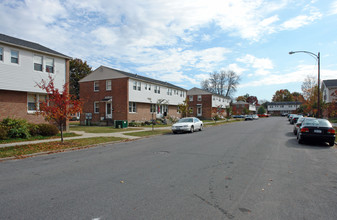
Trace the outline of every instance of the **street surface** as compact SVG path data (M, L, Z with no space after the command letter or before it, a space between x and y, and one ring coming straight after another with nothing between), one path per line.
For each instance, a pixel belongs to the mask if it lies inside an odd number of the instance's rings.
M299 145L286 118L276 117L209 127L203 131L190 134L166 135L76 151L41 156L19 160L0 162L0 219L93 219L97 220L114 219L278 219L337 220L337 149L322 145Z

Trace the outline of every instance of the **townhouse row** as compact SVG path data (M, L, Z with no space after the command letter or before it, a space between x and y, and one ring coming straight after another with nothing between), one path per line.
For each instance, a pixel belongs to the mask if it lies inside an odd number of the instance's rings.
M225 109L230 103L230 98L215 94L196 88L188 90L166 82L106 67L102 65L80 81L80 96L84 103L80 120L83 125L88 120L94 124L103 124L109 121L119 120L136 121L146 121L165 116L176 117L182 117L177 106L187 100L190 112L189 116L193 116L201 118L210 118L219 113L225 116ZM62 91L64 84L69 82L69 65L70 57L36 43L5 35L0 33L0 121L6 117L21 118L33 123L44 123L44 118L35 114L39 107L39 101L47 99L47 94L35 85L43 80L47 80L50 73L55 81L55 86Z

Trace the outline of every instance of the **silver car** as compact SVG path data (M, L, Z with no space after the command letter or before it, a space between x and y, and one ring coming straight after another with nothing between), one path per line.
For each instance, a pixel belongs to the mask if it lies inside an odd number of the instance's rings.
M173 133L175 134L181 132L189 132L193 133L195 130L199 130L199 131L203 130L203 122L197 118L193 117L187 117L179 120L177 123L173 124L171 128Z

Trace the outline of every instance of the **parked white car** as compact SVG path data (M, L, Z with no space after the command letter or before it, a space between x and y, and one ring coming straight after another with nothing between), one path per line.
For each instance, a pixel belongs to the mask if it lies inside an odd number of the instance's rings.
M199 130L199 131L203 130L203 122L197 118L193 117L188 117L180 119L177 123L176 123L172 125L172 132L176 134L176 133L181 132L189 132L193 133L195 130Z

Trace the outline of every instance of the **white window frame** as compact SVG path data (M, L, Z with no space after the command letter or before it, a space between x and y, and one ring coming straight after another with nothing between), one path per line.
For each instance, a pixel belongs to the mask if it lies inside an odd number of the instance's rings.
M46 97L45 98L44 102L45 101L47 100L48 96L47 94L38 94L28 93L27 96L27 112L30 113L37 113L35 112L39 111L40 107L39 105L41 101L42 97ZM33 103L29 99L30 96L34 96L34 99L35 109L31 110L29 108L29 103Z
M134 81L133 84L133 90L137 90L137 81Z
M99 105L100 102L96 101L94 103L94 113L97 114L99 113L100 106ZM97 112L97 110L98 110L98 111Z
M112 87L112 81L110 80L106 80L106 91L111 91Z
M202 105L197 105L197 116L202 116ZM200 112L199 113L199 111L200 111Z
M4 48L2 47L0 47L0 61L3 61L4 59Z
M33 59L34 71L38 71L43 72L43 56L41 55L34 55ZM41 59L41 63L34 62L37 60L34 58L39 57ZM40 69L36 69L36 66L34 65L39 65Z
M136 102L129 102L129 113L136 113L137 111L137 109Z
M189 101L193 101L193 95L190 95L189 97Z
M99 81L94 81L94 92L100 91L99 90Z
M11 50L11 62L13 64L19 64L19 51L15 50ZM17 57L13 57L13 52L17 53ZM14 59L12 58L17 59L16 62L12 62L14 61L12 59Z
M137 90L140 91L141 91L141 82L137 82Z
M198 94L197 101L202 101L202 97L203 96L199 95Z
M54 73L55 71L55 63L54 58L46 57L45 60L45 71L49 73ZM48 65L48 61L51 60L52 62L52 66L50 65Z

